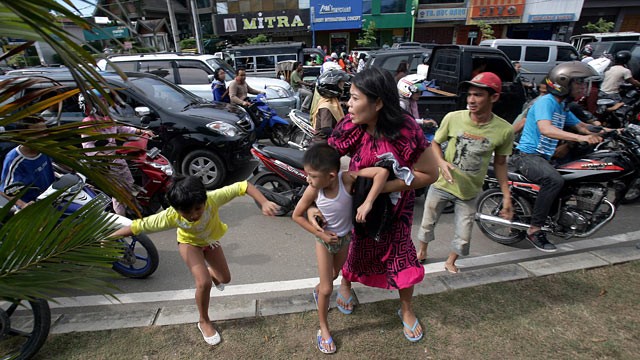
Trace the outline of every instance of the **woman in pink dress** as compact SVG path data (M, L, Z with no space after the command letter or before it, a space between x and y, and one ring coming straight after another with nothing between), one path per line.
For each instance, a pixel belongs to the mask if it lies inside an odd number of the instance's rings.
M349 315L353 309L351 290L351 282L355 281L369 286L387 289L398 289L401 302L401 307L398 313L404 325L404 335L410 342L422 339L423 331L411 305L414 285L422 281L424 277L424 270L418 261L411 235L415 194L413 189L424 187L436 180L438 173L437 164L421 129L413 119L401 111L395 79L388 71L374 67L360 72L353 78L350 92L349 113L336 127L328 142L342 154L351 156L349 169L354 171L375 165L381 160L380 155L392 156L400 167L410 168L415 177L409 186L400 178L386 182L383 192L400 192L400 199L392 206L392 224L380 233L377 239L353 232L348 258L342 270L343 277L338 296L338 310ZM312 210L309 215L316 215Z

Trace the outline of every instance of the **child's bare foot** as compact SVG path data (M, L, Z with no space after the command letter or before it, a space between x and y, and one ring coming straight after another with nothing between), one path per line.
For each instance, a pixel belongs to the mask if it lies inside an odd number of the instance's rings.
M328 330L324 332L320 329L317 333L317 346L320 351L326 354L332 354L336 352L336 348L335 344ZM327 334L325 335L322 334Z

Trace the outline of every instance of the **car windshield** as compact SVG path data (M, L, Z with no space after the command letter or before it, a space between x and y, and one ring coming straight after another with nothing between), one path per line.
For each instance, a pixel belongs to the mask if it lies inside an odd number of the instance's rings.
M162 80L149 77L131 77L130 75L129 80L130 85L137 91L145 95L156 105L170 111L180 111L193 104L202 102L200 98L168 82Z
M211 58L206 60L210 67L214 69L222 68L226 71L226 76L225 81L231 81L235 79L235 70L228 64L224 61L220 59L215 58Z

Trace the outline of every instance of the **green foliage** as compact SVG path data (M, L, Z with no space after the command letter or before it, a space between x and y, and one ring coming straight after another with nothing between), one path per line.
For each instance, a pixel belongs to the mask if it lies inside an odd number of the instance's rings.
M197 48L196 40L193 38L189 38L187 39L180 40L179 44L181 49Z
M247 41L248 44L255 44L268 42L269 40L267 36L263 34L260 34L256 36L251 38L248 38Z
M41 64L40 62L40 58L37 56L27 56L26 58L27 66L34 67L32 66L37 66Z
M602 18L598 18L600 19L595 23L588 22L585 26L583 26L584 29L590 32L603 33L609 32L613 29L615 25L614 22L607 21Z
M494 32L494 31L491 25L486 23L480 20L477 24L478 28L480 29L481 35L480 39L482 40L489 39L495 39Z
M376 30L376 25L374 21L369 21L365 29L360 32L360 36L356 40L357 45L363 47L373 46L377 45Z
M12 56L7 59L6 60L8 64L9 65L13 67L17 67L21 68L26 66L27 62L23 54L18 54Z

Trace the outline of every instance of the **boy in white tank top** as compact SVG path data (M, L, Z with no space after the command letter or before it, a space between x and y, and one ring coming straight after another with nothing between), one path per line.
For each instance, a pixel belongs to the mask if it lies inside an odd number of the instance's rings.
M389 175L389 171L381 167L372 167L363 169L357 172L349 171L340 171L340 154L326 143L318 143L310 148L305 152L303 162L309 186L305 190L292 215L292 219L309 232L316 236L316 252L320 282L314 289L313 294L317 307L320 325L316 339L318 348L321 352L330 354L337 350L330 334L327 317L329 301L333 288L333 282L337 277L347 257L353 222L351 193L354 182L359 176L373 179L373 184L363 204L357 208L355 221L364 223L367 215L371 210L373 202L380 193ZM308 208L315 203L326 220L323 231L318 231L306 218Z

